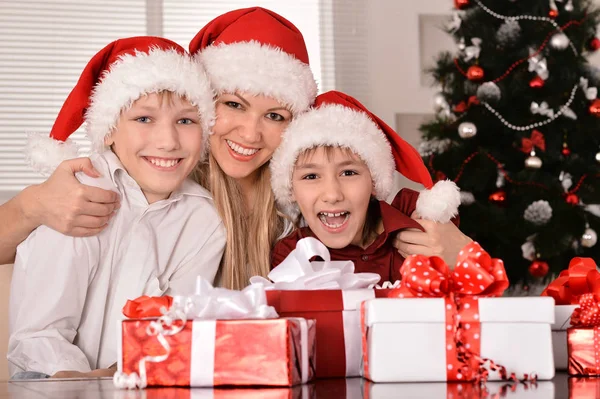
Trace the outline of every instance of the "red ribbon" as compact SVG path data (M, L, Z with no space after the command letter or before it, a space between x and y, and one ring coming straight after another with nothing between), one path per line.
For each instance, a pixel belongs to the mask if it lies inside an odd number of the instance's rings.
M529 153L533 150L534 146L538 148L542 151L545 151L546 146L545 145L545 139L543 133L537 130L533 130L530 138L522 138L522 144L521 151L526 152L524 153Z
M122 311L125 316L129 318L136 318L159 317L163 315L161 311L162 308L170 309L173 299L171 296L152 297L142 296L136 299L127 301Z
M590 258L581 258L577 257L572 259L567 269L562 271L556 279L550 283L546 289L542 292L541 296L551 296L555 301L555 305L563 305L578 304L582 295L587 294L593 294L596 300L600 300L600 273L597 269L594 260Z
M478 99L475 95L471 96L470 96L467 102L463 101L459 102L458 104L454 106L453 110L457 113L462 113L467 111L472 105L476 105L480 104L479 100Z

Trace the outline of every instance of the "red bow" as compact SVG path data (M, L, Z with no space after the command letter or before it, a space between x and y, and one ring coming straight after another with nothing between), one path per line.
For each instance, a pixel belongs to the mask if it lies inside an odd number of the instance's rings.
M449 266L439 257L428 257L421 255L415 255L406 259L401 268L402 286L397 290L401 290L405 297L442 297L451 294L462 296L473 295L490 297L501 296L509 284L502 260L493 258L475 242L471 242L460 251L454 270L450 270Z
M526 152L524 153L529 153L533 150L534 146L538 148L542 151L545 151L546 146L545 145L545 140L544 136L541 132L537 130L533 130L530 138L522 138L522 144L521 151Z
M458 104L454 106L453 110L457 113L461 113L465 112L473 105L477 105L480 103L477 97L473 95L474 96L470 96L467 102L463 101L459 102Z
M142 296L134 300L128 300L122 310L124 315L129 318L159 317L163 315L162 308L168 309L172 306L173 298L170 296L152 297Z
M571 325L574 327L593 327L600 326L600 303L593 293L582 294L579 301L580 306L573 311L571 318Z
M594 260L590 258L581 258L577 257L572 259L567 270L563 270L555 280L550 283L546 289L542 292L541 296L550 296L554 298L556 305L560 305L579 304L581 295L592 293L596 300L600 300L600 273L597 269Z

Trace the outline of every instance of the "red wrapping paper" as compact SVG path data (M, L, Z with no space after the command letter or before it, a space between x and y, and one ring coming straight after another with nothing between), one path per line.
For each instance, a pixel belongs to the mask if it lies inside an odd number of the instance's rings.
M343 294L341 290L290 290L286 291L276 290L266 291L268 304L274 307L281 317L299 317L316 320L316 356L318 360L316 370L316 378L346 377L345 341L343 313L344 307ZM374 298L394 296L395 289L374 289Z
M221 320L216 323L214 362L214 386L232 385L241 386L255 385L272 386L290 386L301 383L301 335L299 321L287 319L268 319L266 320ZM165 337L171 348L168 358L160 363L146 362L147 380L149 386L190 386L192 331L193 321L188 321L179 333ZM148 319L122 321L122 371L128 374L138 372L139 362L144 356L159 356L164 354L165 350L155 336L148 336L146 329L152 320ZM315 358L315 334L314 321L308 320L308 329L309 381L314 376Z
M600 379L592 378L577 378L573 377L568 379L569 399L595 399L600 398Z

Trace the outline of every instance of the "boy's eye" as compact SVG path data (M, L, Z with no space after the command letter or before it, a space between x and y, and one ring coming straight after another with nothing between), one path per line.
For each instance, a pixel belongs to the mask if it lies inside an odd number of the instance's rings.
M180 124L190 125L195 123L192 119L188 118L183 118L178 121L179 125Z
M356 171L352 170L345 170L342 172L342 176L351 176L358 175L358 173Z
M313 173L312 174L308 174L303 176L302 179L303 180L313 180L317 178L317 175Z
M277 113L271 112L266 115L267 118L277 122L280 122L285 121L285 118L281 115Z
M141 123L148 123L150 122L150 118L146 116L141 116L143 117L139 117L135 119L137 121Z
M241 109L243 108L242 104L239 103L234 101L228 101L224 102L224 104L231 108L237 109Z

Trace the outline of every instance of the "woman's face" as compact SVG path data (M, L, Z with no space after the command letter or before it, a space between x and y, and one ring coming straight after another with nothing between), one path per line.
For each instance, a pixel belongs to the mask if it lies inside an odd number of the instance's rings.
M275 150L280 144L282 133L291 120L292 114L283 105L273 98L260 95L256 96L242 92L237 92L233 94L222 94L217 98L216 109L216 122L209 140L211 153L225 174L237 180L252 179L256 171L263 165L270 160Z

